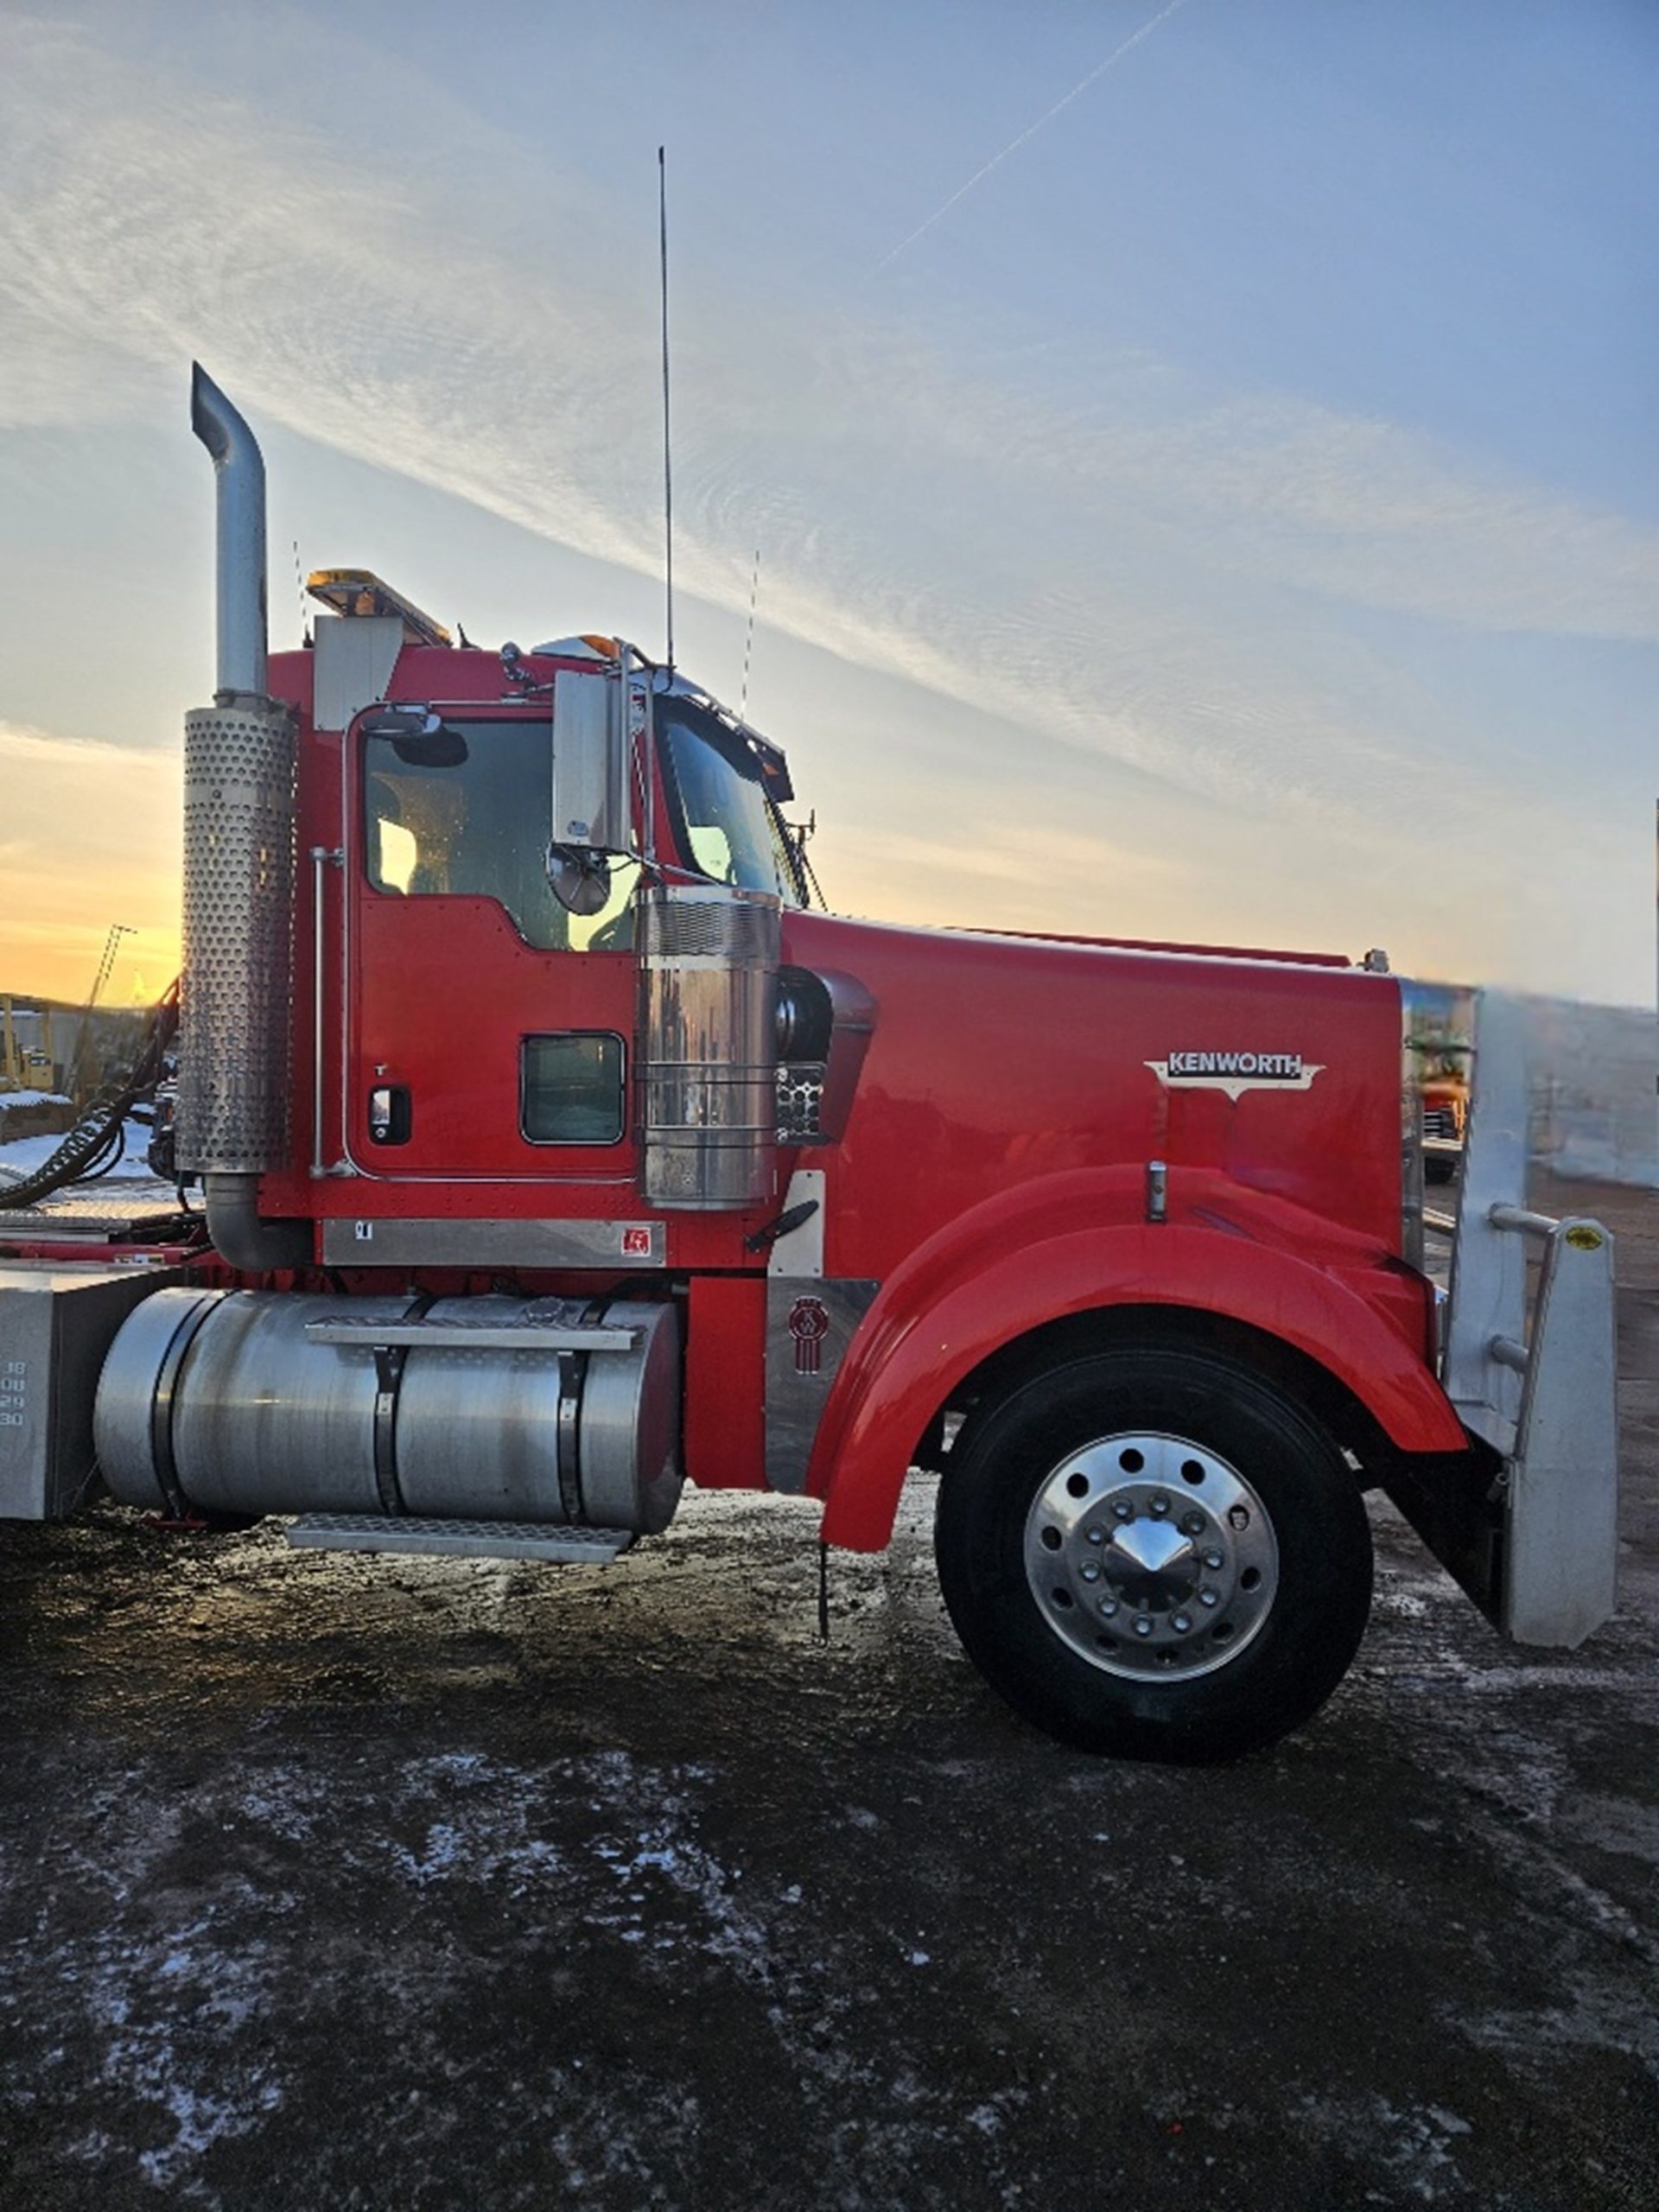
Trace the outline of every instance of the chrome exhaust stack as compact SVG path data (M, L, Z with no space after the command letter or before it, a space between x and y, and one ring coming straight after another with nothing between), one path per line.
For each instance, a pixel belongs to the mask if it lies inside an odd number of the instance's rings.
M235 1268L258 1272L303 1265L312 1255L310 1224L261 1222L257 1212L257 1177L286 1162L291 1089L292 973L296 804L295 725L289 709L268 696L264 467L257 443L244 418L198 364L193 370L191 425L213 459L217 480L215 705L187 715L185 748L182 1041L176 1124L179 1166L202 1176L208 1231L222 1256Z
M264 702L267 680L267 574L264 464L258 444L245 420L199 364L193 364L191 418L193 430L212 455L216 473L216 702L226 706L243 694Z

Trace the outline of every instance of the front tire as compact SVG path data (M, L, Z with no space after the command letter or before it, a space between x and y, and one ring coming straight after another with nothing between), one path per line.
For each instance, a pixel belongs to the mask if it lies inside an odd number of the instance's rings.
M1014 1707L1046 1732L1090 1751L1186 1763L1226 1759L1270 1744L1308 1718L1336 1688L1356 1651L1368 1618L1371 1584L1370 1526L1356 1479L1327 1433L1297 1401L1246 1366L1198 1351L1128 1344L1044 1369L979 1411L950 1452L938 1495L935 1550L945 1605L969 1656Z

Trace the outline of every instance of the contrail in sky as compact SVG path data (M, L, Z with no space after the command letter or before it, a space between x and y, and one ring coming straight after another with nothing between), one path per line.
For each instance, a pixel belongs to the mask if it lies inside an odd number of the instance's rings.
M1021 132L981 168L915 230L889 251L876 265L878 270L887 267L938 223L952 208L995 168L1013 155L1182 5L1185 0L1166 0L1166 4L1113 51L1047 111Z

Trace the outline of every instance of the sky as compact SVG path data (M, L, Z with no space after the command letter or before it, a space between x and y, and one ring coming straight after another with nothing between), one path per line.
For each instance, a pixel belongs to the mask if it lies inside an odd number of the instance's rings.
M636 0L219 4L0 3L0 988L84 996L111 925L129 925L111 996L153 998L175 966L181 717L212 690L212 467L188 429L188 363L198 356L254 423L270 470L272 647L299 641L299 564L368 567L480 644L603 630L664 645L656 155L665 144L670 182L677 660L735 704L758 551L749 715L787 751L830 905L896 920L1389 953L1400 970L1642 1005L1654 999L1654 802L1659 792L1659 210L1651 117L1659 110L1659 10L1647 0Z

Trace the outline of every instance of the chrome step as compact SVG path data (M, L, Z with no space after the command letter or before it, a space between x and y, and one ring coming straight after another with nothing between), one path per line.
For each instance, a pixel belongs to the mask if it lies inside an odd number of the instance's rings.
M336 1514L311 1514L293 1521L287 1530L289 1543L298 1548L482 1558L523 1559L574 1565L607 1565L634 1541L633 1531L595 1527L556 1528L537 1523Z

